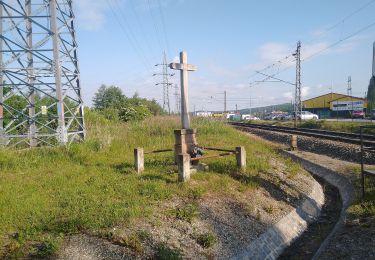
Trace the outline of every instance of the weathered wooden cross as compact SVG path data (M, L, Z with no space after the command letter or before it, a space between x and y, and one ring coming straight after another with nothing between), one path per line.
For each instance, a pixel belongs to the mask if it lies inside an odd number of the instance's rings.
M181 117L182 129L190 129L189 107L188 96L188 71L196 71L197 67L194 65L187 64L187 54L185 51L181 51L183 52L180 52L180 63L170 63L169 66L172 69L176 70L180 70L181 90Z

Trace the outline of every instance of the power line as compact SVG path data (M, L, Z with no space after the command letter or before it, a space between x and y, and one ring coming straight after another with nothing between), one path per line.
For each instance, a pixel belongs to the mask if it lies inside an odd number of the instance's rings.
M310 59L315 56L316 56L325 51L332 48L341 43L369 29L374 26L375 26L375 22L363 27L357 31L333 43L326 47L321 49L307 57L301 60L301 62L305 62L306 60ZM293 65L291 66L289 66L273 74L269 75L265 78L262 80L258 81L254 81L250 82L250 85L253 86L257 85L264 82L273 77L293 67Z
M160 0L157 0L159 8L159 10L161 18L162 25L163 29L164 37L167 49L168 56L170 56L170 51L168 38L166 30L166 26L163 12L161 2L160 4Z
M138 49L136 44L134 44L134 43L126 28L123 24L115 11L115 10L110 1L111 0L106 0L107 3L112 13L116 20L129 42L133 48L137 53L138 56L140 57L141 61L146 68L148 70L149 70L151 66L148 64L147 63L147 59L142 54L140 50Z
M370 5L374 3L375 3L375 0L371 0L371 1L363 5L357 9L353 12L343 18L332 26L325 30L325 32L320 34L321 35L325 34L330 31L337 27L339 25L343 23L350 18L356 14L363 10ZM262 72L274 67L274 66L279 65L280 65L285 62L288 58L292 57L292 54L291 54L277 61L272 64L267 66L260 70L258 70L258 72ZM250 79L259 74L256 72L249 77ZM305 43L310 43L314 41L315 40L311 40L309 41L305 41ZM283 70L279 72L282 73L280 72L285 71ZM273 75L274 76L278 74Z
M150 0L147 0L147 2L150 14L153 21L153 23L154 27L157 40L159 44L159 46L161 49L162 50L164 49L159 36L159 30L157 25L157 21L153 12L152 13L152 9L151 5Z
M368 25L363 27L357 31L351 34L346 37L339 40L328 46L327 47L320 50L305 58L301 61L306 61L306 60L311 58L333 47L343 42L344 41L349 39L367 30L375 25L375 22L372 23Z
M153 45L149 43L151 42L148 37L149 34L146 33L143 25L142 24L141 20L137 11L134 4L133 0L130 0L130 5L133 11L133 13L136 19L137 24L141 31L141 33L144 37L145 38L145 42L150 51L151 51L153 58L155 58L154 54Z
M332 30L341 24L342 24L347 20L364 9L370 5L374 3L375 3L375 0L371 0L373 1L368 2L362 6L357 9L353 12L343 18L338 22L332 26L325 30L326 31L320 34L323 35Z
M119 11L121 16L120 16L123 20L126 26L127 29L128 27L128 31L130 36L134 40L135 44L139 49L141 53L145 59L147 63L148 64L150 65L151 64L148 59L139 42L136 36L133 32L131 28L132 28L128 22L126 16L127 18L127 16L124 11L123 11L119 2L119 0L113 0L114 3L117 7Z

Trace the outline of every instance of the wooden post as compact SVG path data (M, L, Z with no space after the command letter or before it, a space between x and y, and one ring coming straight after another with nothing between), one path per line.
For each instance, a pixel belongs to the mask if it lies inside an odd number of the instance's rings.
M178 181L181 182L188 182L186 181L190 180L190 155L186 153L181 153L183 154L179 154L178 167L178 172L179 170L178 177Z
M144 152L143 148L135 148L134 151L134 162L135 168L138 174L142 173L144 170Z
M246 151L244 147L242 146L240 147L236 147L236 153L237 167L241 169L245 169L246 167Z
M290 150L292 151L296 151L298 148L298 139L297 135L291 135L291 143Z

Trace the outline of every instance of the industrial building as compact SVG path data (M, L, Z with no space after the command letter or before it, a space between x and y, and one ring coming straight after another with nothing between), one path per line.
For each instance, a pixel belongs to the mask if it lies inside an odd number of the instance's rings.
M303 110L311 112L318 115L322 119L326 118L339 117L351 117L351 112L360 110L365 112L367 108L367 100L363 98L357 97L336 93L329 93L324 95L318 96L314 98L309 99L302 102Z

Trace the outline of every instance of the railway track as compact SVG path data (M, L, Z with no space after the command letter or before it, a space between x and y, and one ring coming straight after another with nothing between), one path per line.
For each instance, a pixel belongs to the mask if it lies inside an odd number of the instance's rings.
M241 123L237 122L230 122L229 124L234 126L246 128L254 128L272 131L287 133L292 134L301 135L323 139L342 142L352 144L361 145L361 139L360 134L331 131L314 129L300 128L294 128L278 126L267 125L257 124ZM363 145L371 147L375 147L375 135L367 134L363 134L363 140L364 138Z

